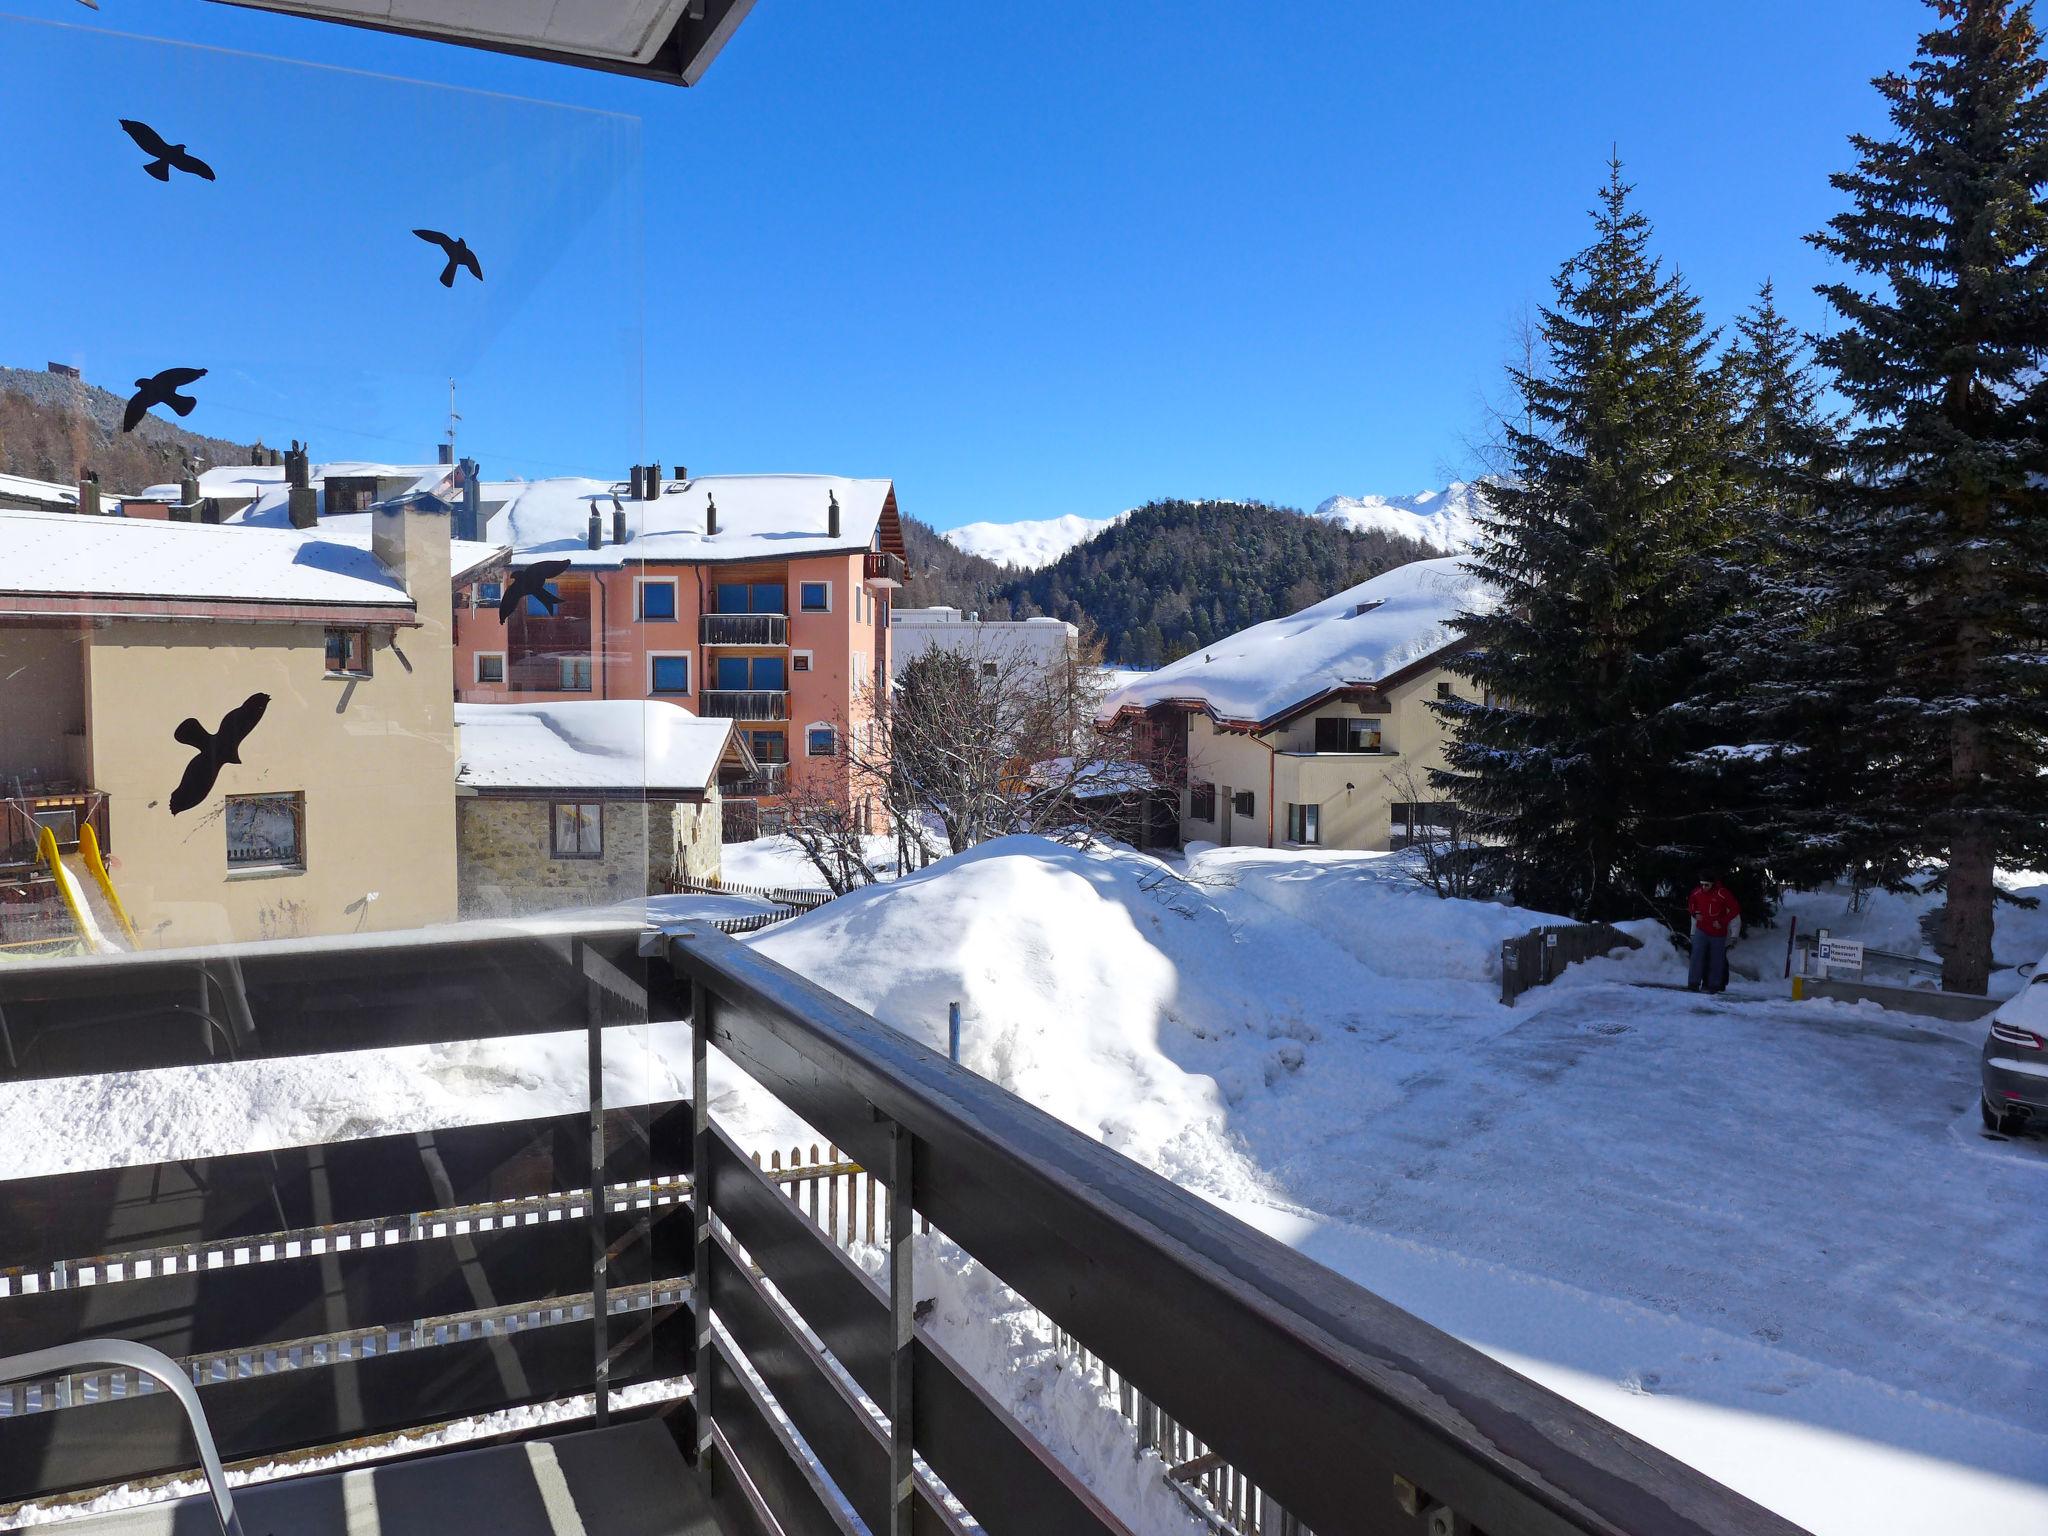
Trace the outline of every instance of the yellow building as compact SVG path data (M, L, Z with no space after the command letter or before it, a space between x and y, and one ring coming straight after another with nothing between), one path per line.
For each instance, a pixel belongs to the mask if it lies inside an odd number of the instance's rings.
M1462 647L1457 617L1489 602L1458 556L1411 562L1294 614L1243 630L1150 673L1129 677L1104 700L1104 721L1147 730L1155 753L1185 765L1186 784L1180 793L1180 839L1272 847L1313 846L1376 850L1402 846L1435 820L1429 770L1443 767L1444 723L1430 706L1439 700L1478 695L1446 666Z
M452 543L446 509L418 501L381 509L343 530L238 528L78 514L0 511L0 785L0 939L45 936L71 919L34 854L39 824L55 831L95 943L123 944L121 913L88 867L86 826L104 850L112 891L142 947L408 928L456 917L451 586L496 557L486 546Z

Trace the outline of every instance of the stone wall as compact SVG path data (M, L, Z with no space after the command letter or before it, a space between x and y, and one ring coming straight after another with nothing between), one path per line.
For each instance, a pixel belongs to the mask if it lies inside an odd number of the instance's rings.
M458 903L462 917L497 917L605 905L663 892L666 880L679 869L698 880L717 876L720 866L721 814L715 794L703 805L664 801L610 801L602 807L603 857L594 859L559 859L551 856L551 800L467 796L458 801Z

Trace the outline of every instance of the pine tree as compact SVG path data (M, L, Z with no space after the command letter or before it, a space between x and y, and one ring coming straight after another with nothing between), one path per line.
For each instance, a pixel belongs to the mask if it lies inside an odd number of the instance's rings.
M1697 797L1683 764L1706 740L1700 717L1681 708L1702 684L1700 645L1715 588L1710 550L1726 535L1727 407L1708 361L1713 342L1693 296L1649 254L1650 229L1614 162L1594 215L1595 239L1554 278L1555 303L1540 313L1545 365L1509 371L1524 409L1503 425L1510 473L1488 484L1484 537L1471 563L1502 598L1498 608L1466 619L1474 650L1461 667L1483 690L1484 702L1439 705L1453 730L1437 785L1473 814L1482 873L1526 904L1591 920L1657 913L1678 926L1693 875L1725 848L1725 813Z
M1846 324L1816 345L1854 411L1845 478L1831 510L1835 616L1860 665L1843 679L1853 738L1875 756L1859 809L1875 859L1946 858L1947 914L1943 987L1981 993L1990 973L1995 864L2048 854L2048 654L2048 422L2044 359L2048 336L2048 107L2040 42L2028 4L2007 0L1930 0L1942 24L1924 35L1910 72L1874 82L1888 105L1892 137L1853 137L1857 167L1831 179L1853 204L1811 240L1863 277L1819 288Z
M1758 888L1744 891L1746 907L1780 884L1807 885L1842 872L1870 838L1843 810L1856 798L1847 788L1864 761L1845 733L1836 680L1854 660L1844 655L1826 602L1827 572L1834 559L1824 508L1828 482L1839 463L1839 423L1824 410L1806 342L1777 307L1772 285L1766 281L1753 308L1736 321L1737 336L1719 370L1735 417L1731 456L1733 531L1717 557L1716 615L1704 645L1707 680L1699 706L1718 741L1702 758L1716 766L1711 794L1731 812L1731 858Z

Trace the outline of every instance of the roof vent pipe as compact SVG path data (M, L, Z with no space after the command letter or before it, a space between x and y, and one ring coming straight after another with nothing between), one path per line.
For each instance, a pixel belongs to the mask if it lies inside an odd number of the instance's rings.
M707 493L706 512L706 536L715 536L718 532L718 512L715 502L715 497Z
M834 491L828 489L828 536L835 539L841 537L841 510Z
M627 542L627 519L623 507L615 503L612 520L612 536L614 545L622 545Z
M599 513L593 504L589 513L587 539L589 550L599 550L602 545L602 521Z

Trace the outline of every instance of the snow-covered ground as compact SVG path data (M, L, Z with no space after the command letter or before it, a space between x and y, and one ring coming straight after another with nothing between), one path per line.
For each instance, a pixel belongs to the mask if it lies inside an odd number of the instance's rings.
M725 843L721 856L721 877L725 882L771 888L824 889L827 881L794 840L782 833L746 841ZM895 873L896 845L893 836L875 835L864 839L864 848L870 865L887 876Z
M1654 932L1642 951L1585 965L1507 1009L1497 1002L1497 946L1541 915L1435 899L1407 882L1399 856L1197 848L1175 867L1136 853L1009 838L762 933L761 949L942 1049L948 1002L962 1003L966 1065L1822 1535L2047 1529L2048 1246L2036 1217L2048 1192L2048 1143L1983 1139L1975 1115L1978 1027L1907 1018L1867 1005L1789 1002L1780 981L1742 981L1715 999L1683 993L1679 956ZM97 1156L141 1161L430 1124L562 1112L582 1103L582 1040L567 1036L352 1059L346 1074L312 1061L0 1087L0 1177L79 1165L77 1126L117 1127ZM1145 1462L1133 1476L1127 1440L1018 1304L957 1256L934 1251L925 1285L952 1346L1147 1532L1185 1528ZM665 1032L614 1047L606 1091L615 1098L678 1092L688 1066L683 1036ZM734 1133L763 1146L810 1139L757 1089L725 1070L713 1106ZM2042 947L2042 916L2001 908L2000 958ZM1769 979L1782 965L1781 929L1737 947ZM1865 911L1877 933L1917 920L1880 904ZM730 878L788 884L763 848L757 870Z

